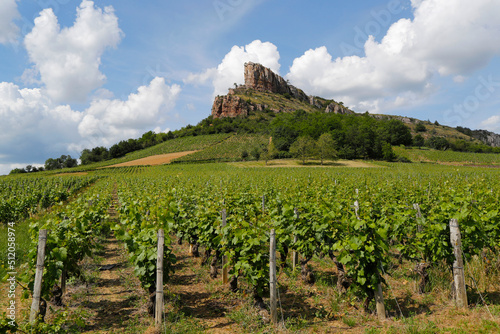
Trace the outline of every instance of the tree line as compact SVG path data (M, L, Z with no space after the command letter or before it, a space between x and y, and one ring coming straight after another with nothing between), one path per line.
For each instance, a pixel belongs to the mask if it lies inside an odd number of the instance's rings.
M262 134L272 137L274 149L273 157L282 158L296 157L298 153L289 150L300 137L301 143L305 140L317 142L322 134L329 134L332 140L332 148L336 153L336 157L346 159L375 159L391 161L407 161L402 157L397 157L392 150L392 146L403 146L427 147L440 150L448 150L483 153L500 153L500 148L461 139L450 141L443 137L433 136L426 139L420 134L428 131L421 121L416 126L417 134L412 137L411 131L402 121L395 119L376 119L367 113L346 115L318 112L309 113L300 109L290 113L278 113L268 109L261 112L252 112L248 117L224 118L214 119L211 115L195 125L188 125L178 130L162 133L146 132L140 138L124 140L108 148L101 146L83 149L80 156L80 163L84 165L121 157L129 153L149 147L173 139L181 137L235 132L239 133ZM29 165L24 168L15 168L10 174L26 173L72 167L78 166L77 160L63 154L60 158L46 160L44 167L37 168ZM258 160L262 156L269 156L268 147L254 147L243 154L247 157L252 156ZM475 134L475 132L467 128L456 127L458 131L467 134Z

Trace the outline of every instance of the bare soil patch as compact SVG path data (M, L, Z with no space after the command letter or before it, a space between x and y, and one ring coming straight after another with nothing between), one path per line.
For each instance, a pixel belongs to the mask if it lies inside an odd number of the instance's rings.
M185 152L180 152L164 154L151 156L131 161L103 167L101 168L122 167L137 166L141 166L150 165L150 166L166 164L170 163L173 160L193 153L198 151L183 151Z
M88 172L72 172L70 173L62 173L56 174L53 176L81 176L88 175Z

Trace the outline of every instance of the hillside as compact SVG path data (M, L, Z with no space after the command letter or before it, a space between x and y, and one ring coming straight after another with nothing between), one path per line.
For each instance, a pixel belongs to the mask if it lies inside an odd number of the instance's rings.
M260 111L268 114L293 112L297 110L303 110L309 113L314 112L319 112L341 114L356 114L355 112L344 106L342 102L327 99L315 96L308 96L301 90L289 84L281 77L260 64L246 63L244 71L245 77L245 84L229 89L227 96L216 96L211 113L212 118L237 117L247 117L256 115ZM403 116L391 115L369 114L374 118L384 120L396 119L404 123L410 129L413 136L420 134L425 140L435 136L444 138L450 141L464 140L472 143L488 145L494 147L500 147L500 135L484 130L472 130L460 127L456 128ZM417 131L418 123L426 127L424 131Z
M251 151L265 151L266 138L272 137L278 150L277 158L290 158L289 147L299 136L309 136L316 140L323 133L330 133L334 139L339 157L345 159L383 159L396 160L395 155L389 152L382 153L383 144L425 147L439 150L434 155L445 150L479 153L500 153L500 135L484 130L472 130L462 127L457 128L403 116L379 114L357 113L347 107L340 101L335 101L316 96L308 96L300 89L291 85L281 77L262 65L253 63L246 63L244 68L245 84L228 89L228 94L215 97L212 108L211 115L194 126L190 125L172 132L156 134L150 131L138 139L130 139L114 145L109 149L102 147L84 150L80 159L87 162L70 171L83 171L119 164L155 155L192 151L198 151L174 160L177 162L228 161L240 160ZM408 154L400 150L395 153L406 160L429 161L421 155ZM120 158L113 158L117 150L123 150ZM457 157L457 162L471 161L472 159ZM431 159L431 161L444 161L450 158L443 159ZM480 161L497 159L473 159Z

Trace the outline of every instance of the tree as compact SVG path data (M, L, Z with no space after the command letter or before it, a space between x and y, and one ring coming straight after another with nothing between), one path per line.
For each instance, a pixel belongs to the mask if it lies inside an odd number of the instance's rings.
M321 165L323 165L323 160L326 159L334 159L334 161L337 157L337 152L334 147L335 143L330 133L323 133L319 138L316 145L317 147L316 152L318 157L321 161Z
M392 147L390 143L384 142L382 145L382 149L383 159L387 161L391 162L395 160L397 156L396 155L392 149Z
M416 133L417 132L423 132L427 131L426 127L425 126L422 122L418 122L415 128Z
M61 168L59 163L58 159L57 159L50 158L45 161L45 170L52 170L59 169Z
M423 137L419 134L417 134L413 139L413 145L418 147L419 148L425 145L425 141Z
M307 136L300 136L290 147L290 153L296 157L302 160L302 163L305 164L305 160L310 157L314 155L315 148L316 144L314 140L311 137Z
M61 157L62 161L62 168L72 168L77 166L78 164L77 160L73 158L72 159L70 155L66 156L61 156ZM62 159L64 157L66 158L64 159Z
M267 148L265 148L263 153L262 156L264 159L267 166L268 162L268 161L275 157L278 152L272 140L272 137L271 137L268 145Z
M255 158L255 160L259 161L261 155L261 151L259 147L258 146L254 146L250 152L251 156Z
M412 144L412 138L410 129L401 121L396 119L392 119L388 121L381 123L381 127L379 131L381 136L381 140L386 141L392 145L403 145L408 146Z
M22 168L16 168L12 170L11 170L9 174L10 175L19 174L26 173L26 170Z
M439 150L445 150L449 148L450 147L450 143L443 137L439 137L433 136L426 141L426 146Z
M61 155L61 157L56 159L50 158L45 161L45 170L52 170L65 168L69 168L76 167L78 163L76 159L72 159L70 155Z

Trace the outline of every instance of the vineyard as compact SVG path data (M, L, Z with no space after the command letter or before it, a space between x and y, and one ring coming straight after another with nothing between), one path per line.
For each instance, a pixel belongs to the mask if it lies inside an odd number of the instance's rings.
M129 331L117 322L105 332L141 333L153 327L157 276L157 234L161 228L165 233L162 260L163 288L165 307L161 324L163 333L275 332L430 333L442 332L469 333L494 333L500 331L500 180L497 170L420 164L387 164L387 168L240 168L224 164L176 164L168 166L138 167L94 171L85 176L30 178L5 178L0 181L3 200L0 212L6 234L10 223L16 228L18 253L16 273L27 306L34 296L39 230L48 230L39 311L45 315L45 323L28 324L29 306L18 311L19 329L53 333L73 332L91 333L88 318L80 309L89 303L71 302L79 285L89 290L92 274L88 274L88 260L104 254L106 241L116 238L133 273L136 301L142 320ZM468 306L462 309L454 304L458 291L453 288L455 252L450 237L450 222L454 218L460 228ZM270 283L270 236L273 229L276 242L277 280ZM278 284L278 321L274 326L270 309L270 284ZM3 277L8 273L7 240L0 240ZM241 144L235 138L226 138L225 144L239 151ZM380 298L387 321L380 320ZM71 198L82 187L88 188ZM21 245L21 237L30 239ZM0 328L9 328L1 321Z
M413 161L433 162L466 165L490 165L498 167L500 166L500 155L493 153L482 153L460 152L446 150L448 151L441 151L429 149L409 149L398 147L393 148L397 154L405 157Z

